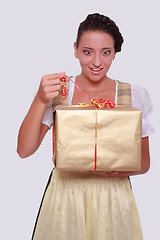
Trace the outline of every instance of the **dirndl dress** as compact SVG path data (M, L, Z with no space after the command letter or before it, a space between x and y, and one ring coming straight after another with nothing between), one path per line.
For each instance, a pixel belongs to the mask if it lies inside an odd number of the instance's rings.
M106 177L95 174L85 173L81 173L65 172L54 169L49 181L42 203L37 220L33 235L32 240L143 240L140 221L136 205L128 177Z
M33 233L32 240L141 240L143 239L140 221L136 205L131 187L129 177L106 177L91 173L81 173L61 171L55 168L51 174L43 197ZM130 99L130 92L128 93L128 85L124 84L119 84L119 104L125 104L127 98Z

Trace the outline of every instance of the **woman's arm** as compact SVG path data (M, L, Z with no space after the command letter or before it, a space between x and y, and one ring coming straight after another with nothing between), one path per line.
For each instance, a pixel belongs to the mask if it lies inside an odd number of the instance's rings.
M17 151L19 155L21 158L25 158L31 155L37 150L49 128L49 127L43 124L42 121L47 103L54 99L55 97L59 95L60 85L60 78L65 76L65 73L56 73L54 74L50 74L43 77L42 77L38 92L32 103L30 108L20 128L18 136L18 140Z
M43 116L45 111L46 104L40 103L37 96L36 96L32 103L30 108L21 126L19 131L18 138L17 152L21 158L25 158L33 154L38 148L49 128L49 127L43 124L42 123Z
M149 144L149 139L148 137L144 137L143 139L142 137L141 144L141 171L124 171L114 172L116 171L110 172L92 172L97 174L99 175L106 176L129 176L143 174L147 172L149 170L150 166L150 161Z

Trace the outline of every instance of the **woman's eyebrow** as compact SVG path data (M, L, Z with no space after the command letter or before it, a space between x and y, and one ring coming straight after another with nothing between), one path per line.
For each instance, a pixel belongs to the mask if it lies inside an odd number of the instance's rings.
M109 47L105 47L107 48L102 48L102 50L106 50L107 49L111 50L113 48Z
M88 49L93 50L93 48L87 47L82 47Z
M107 49L111 50L113 48L109 47L104 47L106 48L102 48L102 50L106 50ZM85 49L93 50L93 48L89 47L82 47Z

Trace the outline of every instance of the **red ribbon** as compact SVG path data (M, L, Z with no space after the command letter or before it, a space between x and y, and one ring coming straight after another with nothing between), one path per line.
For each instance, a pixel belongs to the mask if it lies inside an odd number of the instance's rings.
M81 90L81 89L72 79L67 76L66 76L77 88L79 91L88 97L91 103L95 105L95 107L100 108L105 108L109 106L109 107L114 108L115 106L115 105L110 99L109 101L102 99L93 99L89 98L87 94ZM66 79L67 78L64 77L60 78L60 81L65 83L62 86L62 91L61 89L62 95L63 96L65 97L61 100L64 101L66 98Z
M95 114L96 112L95 117L95 170L96 172L97 164L97 124L98 116L97 109L94 110L96 111Z
M66 98L66 92L67 94L66 89L66 80L63 76L61 79L60 77L60 81L64 82L64 84L62 86L62 90L61 91L63 97L64 95L64 98L60 101L64 101Z
M52 130L52 134L53 138L52 143L53 154L54 156L54 125L53 123Z
M109 101L102 99L97 99L99 100L95 99L90 99L90 102L96 106L94 107L101 108L105 108L109 106L110 108L114 108L115 106L115 105L110 99Z
M64 77L63 77L59 79L61 80L60 81L65 83L62 85L62 91L61 89L62 96L65 96L64 99L62 99L63 102L66 98L66 92L67 94L66 89L66 78ZM76 86L78 90L88 97L88 95L84 93L76 83L70 78L66 75L66 77Z

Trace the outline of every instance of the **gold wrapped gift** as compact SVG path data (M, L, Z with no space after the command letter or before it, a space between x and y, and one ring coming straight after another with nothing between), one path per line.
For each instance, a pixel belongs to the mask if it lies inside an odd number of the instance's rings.
M132 107L118 106L114 108L101 108L95 109L93 106L89 107L82 107L72 105L74 106L57 106L55 113L55 148L56 166L58 170L75 171L137 171L141 170L141 132L142 116L141 111Z

